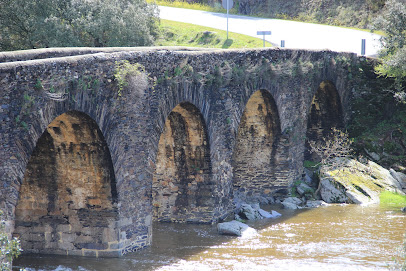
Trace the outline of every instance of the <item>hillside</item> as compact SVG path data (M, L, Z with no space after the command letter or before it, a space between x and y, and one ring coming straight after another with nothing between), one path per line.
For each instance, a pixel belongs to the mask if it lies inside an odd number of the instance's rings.
M384 6L385 0L296 0L287 1L283 0L238 0L238 13L245 14L258 14L268 17L286 19L292 19L301 21L314 22L332 25L356 27L368 29L373 19L380 14L380 12Z

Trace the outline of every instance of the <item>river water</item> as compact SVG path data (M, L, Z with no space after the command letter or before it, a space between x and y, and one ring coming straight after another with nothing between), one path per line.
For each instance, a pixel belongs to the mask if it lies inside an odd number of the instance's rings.
M28 270L171 270L324 270L387 270L395 250L402 242L406 229L406 215L396 208L382 208L378 206L332 205L315 209L301 210L296 211L280 209L275 206L264 206L268 210L273 209L281 213L283 217L247 223L258 231L257 235L244 238L218 235L215 225L206 225L154 223L152 246L121 258L98 259L94 258L36 255L23 255L14 264L16 269L24 267Z

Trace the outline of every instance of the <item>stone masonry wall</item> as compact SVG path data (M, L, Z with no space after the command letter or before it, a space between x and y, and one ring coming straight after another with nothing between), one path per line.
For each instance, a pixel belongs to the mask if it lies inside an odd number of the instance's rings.
M23 61L0 63L0 208L6 212L10 231L14 231L18 199L27 196L22 184L28 161L40 137L54 119L67 112L82 112L94 120L101 132L110 151L116 186L117 204L108 210L117 210L117 216L105 216L106 221L114 221L114 226L108 226L115 231L107 246L88 248L69 248L67 253L89 256L116 256L145 247L151 243L153 211L153 175L163 167L159 152L163 153L161 136L168 133L166 122L169 118L174 127L183 124L192 127L205 126L205 136L194 128L183 129L190 132L183 143L197 141L185 146L194 150L205 141L199 155L204 157L201 178L190 173L191 166L186 162L186 172L192 187L199 183L204 184L204 210L189 208L192 222L212 223L225 216L233 209L233 155L236 145L239 126L248 101L255 92L260 90L269 94L275 105L271 113L278 112L280 132L274 152L274 165L271 178L255 179L255 186L268 187L267 195L285 189L301 176L307 124L311 102L321 82L328 80L337 90L343 109L344 121L348 120L351 114L348 104L357 74L359 60L355 55L325 51L277 50L273 49L196 51L160 48L127 50L120 52L109 52ZM148 75L148 84L138 84L135 80L119 94L114 72L116 63L125 60L143 65ZM180 103L193 105L201 121L175 109ZM189 189L195 199L201 196L197 190ZM41 53L43 57L56 55L50 50ZM192 161L197 154L191 151L188 155ZM13 59L20 59L19 52L14 52ZM246 159L257 159L262 157L251 157L246 153ZM189 221L185 216L179 221Z
M83 114L75 111L71 111L57 117L47 128L38 141L29 161L20 190L20 195L15 214L15 235L19 237L25 252L33 253L64 254L68 251L87 249L107 249L110 242L116 241L117 232L115 226L117 218L117 196L113 169L109 151L102 135L95 122Z

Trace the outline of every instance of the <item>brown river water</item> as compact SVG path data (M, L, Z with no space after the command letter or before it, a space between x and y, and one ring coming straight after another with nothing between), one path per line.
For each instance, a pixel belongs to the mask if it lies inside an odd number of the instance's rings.
M216 225L204 225L161 223L154 223L152 247L118 258L102 259L66 256L30 255L21 256L14 264L16 270L23 267L27 270L180 270L318 270L326 271L331 270L345 271L350 270L387 270L395 250L402 242L406 229L406 215L397 208L383 208L376 206L334 205L320 208L295 211L280 209L275 206L263 206L267 210L277 210L283 216L276 219L269 219L247 223L258 231L257 235L243 238L217 235Z

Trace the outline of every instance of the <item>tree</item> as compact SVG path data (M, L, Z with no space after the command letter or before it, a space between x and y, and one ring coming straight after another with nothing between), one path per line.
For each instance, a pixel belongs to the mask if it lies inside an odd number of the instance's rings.
M0 50L12 50L51 47L86 46L94 47L117 46L146 46L152 44L157 33L158 11L156 5L148 4L143 0L0 0L0 44Z
M406 3L402 0L388 0L385 5L382 15L377 18L374 24L374 28L383 30L386 35L381 38L383 48L380 53L380 56L382 63L376 67L376 72L382 76L391 77L395 79L394 87L395 91L395 97L399 100L406 102L406 95L405 91L406 85Z
M12 270L12 266L11 265L13 258L15 258L19 256L22 250L21 249L20 243L18 239L14 238L10 239L8 235L5 231L5 223L3 219L2 218L2 213L0 209L0 269L1 271L5 271Z
M348 133L333 127L330 135L324 138L320 141L309 141L310 148L310 152L315 154L318 158L319 164L318 173L321 178L325 177L327 173L333 170L346 168L347 162L348 162L346 158L350 157L352 150L351 145L353 141L348 138ZM315 192L316 196L318 194L321 188L321 183L319 183L319 187Z
M352 150L351 146L352 142L349 138L347 133L337 128L333 127L329 136L324 138L320 141L309 141L310 148L310 152L316 154L319 161L320 169L321 174L338 168L342 166L341 164L343 160L339 158L345 158L349 157Z

